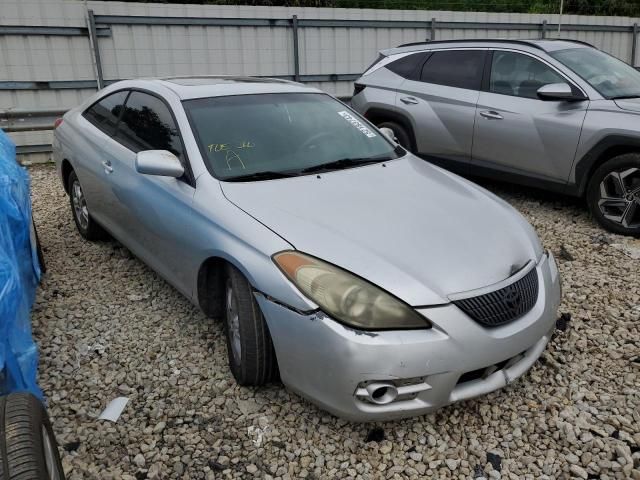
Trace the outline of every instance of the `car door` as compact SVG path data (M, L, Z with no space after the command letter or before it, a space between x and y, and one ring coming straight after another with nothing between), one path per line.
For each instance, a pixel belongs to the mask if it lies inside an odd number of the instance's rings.
M470 162L475 112L480 90L486 50L480 49L455 49L433 51L422 65L418 79L407 79L400 85L396 98L396 105L412 122L416 139L417 153L428 158L452 160L465 163Z
M111 230L110 218L108 214L111 202L110 191L107 181L109 167L107 163L108 159L104 157L105 145L110 142L127 96L129 91L119 91L104 97L84 111L78 121L78 125L84 144L78 146L74 166L75 171L80 181L87 204L92 216L102 225L109 230Z
M530 54L506 50L495 50L490 55L491 69L478 101L473 143L473 163L478 165L563 183L567 181L578 143L582 126L588 106L589 101L543 100L537 97L537 90L543 85L555 83L569 83L576 92L581 92L572 82L549 64Z
M116 236L141 259L168 280L186 295L190 296L191 271L184 260L186 244L190 234L190 222L193 217L192 203L196 185L190 175L187 155L174 117L169 107L159 96L143 91L133 90L128 98L114 137L107 154L111 166L110 185L115 201L110 213L117 228ZM138 173L135 168L136 153L145 150L167 150L173 153L182 161L186 174L181 178L147 175Z

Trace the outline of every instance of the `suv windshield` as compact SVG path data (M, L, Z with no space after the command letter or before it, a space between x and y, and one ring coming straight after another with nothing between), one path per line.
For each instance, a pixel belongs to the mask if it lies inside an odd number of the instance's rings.
M550 55L568 67L585 80L603 96L608 99L640 97L640 72L629 65L595 48L573 48L550 52Z
M327 95L307 93L279 93L275 94L257 94L197 99L183 102L200 148L211 172L220 180L235 181L262 180L346 168L367 163L397 158L405 152L384 138L349 108Z

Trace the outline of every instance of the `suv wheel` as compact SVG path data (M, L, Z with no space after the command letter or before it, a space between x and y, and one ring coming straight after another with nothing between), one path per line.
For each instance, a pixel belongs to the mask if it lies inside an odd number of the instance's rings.
M249 283L239 270L232 266L228 266L225 299L225 326L229 363L232 373L239 384L247 386L251 385L256 386L262 385L278 378L278 368L273 344L264 318Z
M413 152L414 150L412 146L411 138L409 134L404 127L397 123L393 122L384 122L377 124L378 128L388 128L392 130L399 144L404 148L409 151Z
M592 214L601 225L612 232L628 235L640 236L640 154L631 153L618 156L606 162L595 171L590 180L587 190L587 201Z

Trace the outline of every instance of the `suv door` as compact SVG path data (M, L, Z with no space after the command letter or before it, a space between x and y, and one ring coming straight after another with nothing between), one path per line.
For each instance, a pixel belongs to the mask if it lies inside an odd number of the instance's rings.
M552 66L529 54L505 50L496 50L490 54L491 73L485 77L485 84L478 101L473 141L473 164L563 183L567 183L589 101L543 100L537 97L537 89L544 85L555 83L568 83L576 93L581 92L575 85Z
M192 203L195 189L191 180L187 156L176 122L168 106L161 98L146 92L133 90L127 100L113 140L107 153L113 173L109 177L115 200L110 214L117 229L114 234L138 256L185 294L191 296L191 273L193 267L188 259L190 222L193 218ZM186 174L182 179L141 174L135 170L136 153L145 150L167 150L173 153L182 161Z
M481 85L486 50L478 49L435 50L428 57L422 66L417 79L407 79L400 85L396 98L396 106L412 121L416 140L417 153L423 156L466 162L470 162L475 111Z

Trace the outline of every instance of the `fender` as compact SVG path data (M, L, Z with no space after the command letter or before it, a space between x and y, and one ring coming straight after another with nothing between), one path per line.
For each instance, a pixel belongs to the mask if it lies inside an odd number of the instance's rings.
M577 194L583 196L586 190L588 182L593 172L604 162L618 155L626 153L640 151L640 137L625 135L610 135L603 138L584 155L581 159L576 162L575 171L575 182Z

